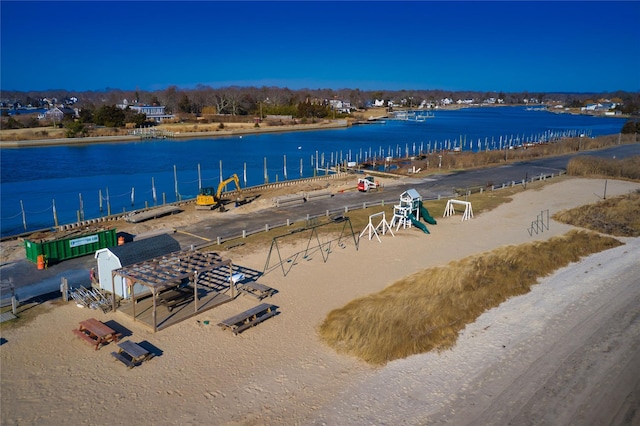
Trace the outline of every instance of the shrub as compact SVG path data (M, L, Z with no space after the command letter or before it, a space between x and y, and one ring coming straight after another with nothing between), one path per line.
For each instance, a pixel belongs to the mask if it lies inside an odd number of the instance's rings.
M66 123L65 122L66 134L66 138L74 138L79 136L83 136L86 134L86 130L83 124L79 121L71 121Z
M626 122L622 128L621 133L626 134L636 133L640 133L640 121L636 120L630 120Z
M3 124L3 128L10 129L20 129L25 127L21 122L10 116L9 116L4 125Z

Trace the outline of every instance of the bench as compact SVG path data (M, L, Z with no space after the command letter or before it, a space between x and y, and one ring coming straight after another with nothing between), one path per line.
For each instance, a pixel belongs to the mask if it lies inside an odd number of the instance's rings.
M278 314L277 309L278 307L274 305L264 303L222 321L217 325L226 330L231 330L236 335L249 328L254 326L267 319Z
M271 296L277 292L276 290L272 288L254 281L247 281L249 282L242 283L238 285L238 290L243 293L254 297L260 300Z
M128 340L118 344L119 348L118 352L111 352L111 355L124 364L129 368L132 368L151 358L154 355L133 341Z

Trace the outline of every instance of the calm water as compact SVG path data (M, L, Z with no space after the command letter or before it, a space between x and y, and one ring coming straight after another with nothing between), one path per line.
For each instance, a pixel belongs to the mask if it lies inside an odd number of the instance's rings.
M162 203L163 195L167 202L196 197L200 185L217 187L222 173L223 180L235 172L245 186L244 168L246 163L246 185L262 184L265 180L264 162L266 157L268 182L304 177L313 176L316 160L319 167L332 166L337 161L361 161L371 156L395 156L414 155L421 150L460 147L464 150L499 149L501 143L523 142L568 132L595 136L618 133L626 120L550 113L545 111L529 111L521 107L471 108L454 111L435 111L434 117L422 122L388 121L384 124L366 125L343 129L206 139L141 141L80 146L18 149L3 149L0 153L1 190L0 232L3 236L24 232L21 199L24 207L28 231L54 226L53 207L54 201L60 224L75 222L82 202L84 220L107 215L107 192L112 213L133 210Z

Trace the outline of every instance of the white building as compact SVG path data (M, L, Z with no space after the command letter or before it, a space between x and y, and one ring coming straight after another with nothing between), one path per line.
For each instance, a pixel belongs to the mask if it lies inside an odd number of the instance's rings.
M126 99L124 99L123 103L116 106L120 108L124 109L128 108L139 113L145 114L148 120L157 122L158 123L162 122L165 119L171 119L175 117L174 115L165 113L166 106L148 105L130 105Z
M129 298L131 293L128 286L120 276L112 277L112 272L117 269L180 250L180 246L178 242L169 235L164 234L156 236L118 246L101 249L96 251L95 256L98 268L98 276L100 288L109 292L114 291L116 295L125 299ZM149 288L137 283L134 285L134 294L139 295L149 290Z

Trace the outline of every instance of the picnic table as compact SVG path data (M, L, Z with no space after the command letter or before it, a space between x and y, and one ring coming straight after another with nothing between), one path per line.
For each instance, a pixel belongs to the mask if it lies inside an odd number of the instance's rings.
M269 318L278 314L277 310L277 306L265 303L263 303L255 307L221 321L218 325L225 330L229 329L236 335L249 328L256 325Z
M129 340L118 343L119 348L117 352L113 352L110 354L123 363L129 368L132 368L153 357L153 354L138 344Z
M158 300L160 304L165 305L170 313L174 307L180 306L184 304L190 303L194 298L194 292L193 288L185 287L177 287L172 289L164 291L158 294Z
M95 346L95 351L103 345L107 344L112 341L117 342L121 336L121 334L117 333L111 328L103 323L94 318L89 318L79 323L79 328L71 331L82 339Z

